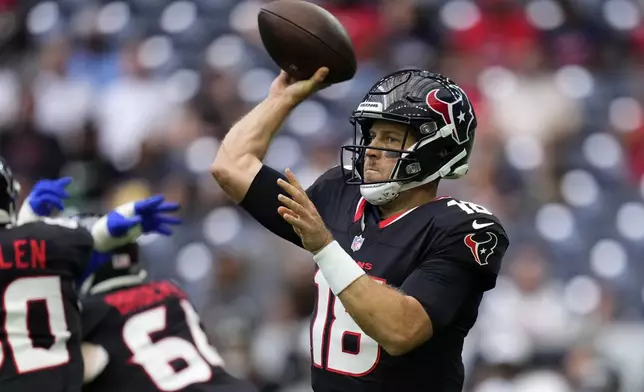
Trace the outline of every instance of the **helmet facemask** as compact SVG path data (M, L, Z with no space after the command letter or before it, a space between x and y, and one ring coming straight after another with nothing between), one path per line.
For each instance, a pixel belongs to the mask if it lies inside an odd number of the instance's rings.
M429 121L419 124L410 124L405 132L400 149L392 148L369 146L371 142L370 130L374 120L370 119L359 119L354 121L354 144L342 146L343 153L341 159L344 170L350 170L350 175L346 183L350 185L360 185L361 193L371 204L378 205L384 204L397 198L401 192L426 184L441 178L457 178L467 173L467 163L457 165L468 156L469 151L461 147L459 152L452 151L455 146L451 139L451 130L449 125L438 130L435 122ZM376 150L383 151L386 158L392 158L397 159L388 179L376 181L365 181L363 175L367 150ZM403 149L408 139L413 135L416 142L407 148ZM351 165L345 165L345 152L349 152L351 157Z
M347 180L347 184L354 185L370 185L394 182L405 182L410 181L418 176L419 170L413 171L413 167L419 167L419 163L416 157L413 148L407 149L403 149L406 143L411 134L410 129L406 130L402 140L400 148L393 148L370 146L372 139L370 133L374 120L366 119L351 121L355 126L353 144L342 146L342 150L351 153L351 178ZM374 150L383 151L385 158L392 159L398 159L389 178L384 180L367 182L363 180L364 167L367 150ZM345 167L344 160L344 152L341 158L343 167ZM358 134L361 139L358 141Z

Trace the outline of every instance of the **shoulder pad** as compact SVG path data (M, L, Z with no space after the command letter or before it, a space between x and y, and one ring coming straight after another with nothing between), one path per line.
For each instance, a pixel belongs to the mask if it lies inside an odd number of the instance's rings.
M445 229L464 224L474 230L478 230L496 225L503 229L500 220L491 212L485 207L475 203L458 200L450 197L440 198L439 202L443 204L437 217L438 225Z
M350 166L345 166L337 165L332 167L324 173L318 178L323 179L335 179L344 178L345 176L345 171L348 170L352 170Z
M79 225L77 220L63 217L42 217L41 220L44 223L49 225L60 226L70 229L78 229Z
M474 203L444 197L444 209L441 209L437 218L437 224L440 231L443 235L437 250L441 253L448 255L450 259L468 263L471 265L494 274L498 274L504 254L509 245L508 235L497 217L484 207Z
M313 193L319 192L320 189L326 188L333 189L339 186L344 186L345 182L345 172L342 166L338 165L328 170L318 177L314 183L307 191L310 197Z

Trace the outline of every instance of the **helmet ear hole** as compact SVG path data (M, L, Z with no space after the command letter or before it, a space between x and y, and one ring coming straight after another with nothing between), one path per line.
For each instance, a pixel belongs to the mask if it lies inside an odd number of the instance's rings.
M420 134L423 136L427 136L433 134L438 130L438 125L434 122L427 122L422 124L419 128Z

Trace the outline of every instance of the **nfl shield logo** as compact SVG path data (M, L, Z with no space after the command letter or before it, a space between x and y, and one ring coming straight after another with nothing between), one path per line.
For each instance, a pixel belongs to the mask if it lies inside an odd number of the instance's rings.
M356 251L360 250L361 247L364 241L364 237L363 239L362 235L358 235L356 236L355 236L351 245L351 247L352 251L356 252Z

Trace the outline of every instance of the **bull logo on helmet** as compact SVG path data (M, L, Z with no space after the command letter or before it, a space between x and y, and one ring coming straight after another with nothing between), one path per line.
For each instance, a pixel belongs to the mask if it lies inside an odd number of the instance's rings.
M448 93L442 89L434 89L429 92L426 97L426 103L430 109L441 117L446 126L453 126L452 137L458 144L462 144L470 140L471 129L475 119L472 107L464 91L459 87L455 85L451 85L446 89L450 92Z

